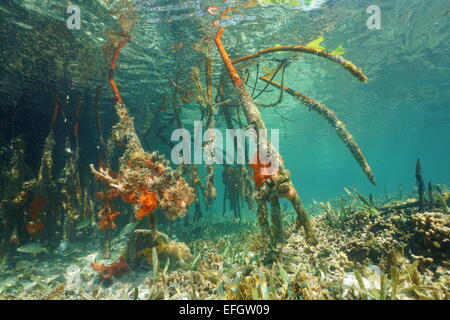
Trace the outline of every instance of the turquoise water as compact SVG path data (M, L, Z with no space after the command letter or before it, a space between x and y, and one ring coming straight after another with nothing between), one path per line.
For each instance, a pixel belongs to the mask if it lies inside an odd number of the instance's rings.
M366 83L360 83L339 66L320 58L305 56L290 64L286 71L285 84L320 101L336 112L358 142L374 172L378 186L372 186L358 167L351 155L326 122L293 98L285 95L283 102L275 108L262 109L262 114L268 128L280 130L280 151L305 202L310 203L312 199L325 200L342 194L345 186L354 186L366 194L385 196L385 191L397 193L401 184L408 192L415 183L414 168L416 159L421 158L425 180L438 184L447 183L450 178L448 167L450 156L446 145L450 131L448 107L449 97L449 3L445 1L341 1L299 1L299 5L262 2L260 6L240 9L237 21L230 21L224 36L224 42L232 58L252 53L263 48L278 45L306 44L322 36L322 46L331 51L341 43L345 50L344 56L362 69L370 80ZM32 109L31 116L37 118L32 130L25 130L25 134L44 137L46 133L38 130L40 116L51 111L44 98L32 93L24 99L28 81L48 81L46 96L58 89L58 81L69 78L75 95L84 90L93 98L93 89L101 78L102 62L101 46L106 41L105 30L115 24L107 10L122 3L95 1L81 5L82 29L67 32L62 25L69 14L63 14L65 7L57 2L12 1L2 5L3 43L3 114L8 115L21 98L28 104L36 103L43 106ZM218 16L206 13L206 7L216 6L220 10L228 6L241 6L246 2L158 1L135 1L140 21L132 31L132 40L122 51L115 77L125 101L136 121L136 127L145 144L153 150L160 149L168 155L170 150L146 130L155 131L168 115L158 110L172 90L165 79L175 79L180 72L187 76L191 66L204 63L194 46L207 30L214 32L211 24ZM40 57L46 42L35 34L49 24L56 29L48 43L48 65L33 68L33 53ZM381 30L370 30L365 24L370 15L365 10L372 4L379 5L381 12ZM273 60L292 56L284 53L277 53L259 58L260 66L275 67ZM198 116L195 106L186 109L182 116L189 127ZM110 98L102 94L101 111L107 125L111 116L106 106ZM215 74L217 80L222 70L218 54L212 49L216 65ZM277 95L265 93L258 101L265 102L276 100ZM57 40L73 42L61 49ZM80 81L78 72L80 67L87 74ZM88 66L83 65L85 51L89 54ZM20 67L13 67L18 53ZM92 151L95 146L89 144L85 147ZM29 45L34 40L44 43ZM87 130L95 131L92 124ZM45 69L56 70L50 74ZM53 61L53 52L58 58ZM217 121L223 125L223 118Z
M372 187L359 170L349 153L326 123L318 116L309 112L298 102L287 96L277 109L294 121L286 121L286 140L280 117L271 109L262 112L268 128L280 128L281 151L306 201L312 198L325 199L340 194L344 186L355 186L367 193L384 194L384 187L393 192L398 189L399 184L407 186L414 184L414 164L417 158L422 158L425 178L435 183L445 183L450 179L447 165L450 156L444 147L449 130L447 109L449 98L448 84L449 48L448 41L449 3L445 1L341 1L306 2L306 7L264 2L264 7L242 9L238 14L244 18L226 29L224 41L232 58L251 53L263 48L278 45L306 44L320 36L324 37L323 47L331 50L342 44L346 52L343 56L362 68L369 78L368 83L360 83L340 67L323 59L307 56L291 64L286 73L286 84L324 103L336 112L359 143L373 169L378 187ZM175 79L177 71L186 72L190 66L202 64L197 51L191 49L193 44L218 16L202 14L207 6L239 6L240 2L232 1L224 5L220 2L186 1L136 1L141 20L132 32L132 42L123 49L116 75L125 102L137 119L137 130L143 132L153 124L143 114L156 112L164 94L169 94L171 89L163 79ZM40 20L49 17L62 23L67 15L60 14L64 7L56 2L11 1L2 5L3 23L8 26L3 36L12 42L2 44L8 56L21 51L20 41L32 41L34 30L39 30ZM82 6L82 28L69 33L81 42L72 46L82 45L100 48L105 39L104 30L113 23L107 11L108 5L99 0ZM381 30L369 30L365 24L369 16L365 10L372 4L379 5L381 10ZM19 74L4 72L2 80L19 84L21 80ZM75 64L80 55L71 57L70 49L62 52L66 62ZM282 53L264 57L260 61L269 63L272 57L282 58L288 56ZM13 39L13 31L24 32L24 39ZM184 46L175 52L171 52L173 46L182 42ZM265 94L260 100L274 100L270 94ZM95 61L101 64L101 52ZM92 89L96 82L85 84ZM159 140L148 142L156 145L157 150ZM65 37L56 31L54 37ZM98 77L98 73L92 72L91 77ZM188 113L187 118L197 117Z

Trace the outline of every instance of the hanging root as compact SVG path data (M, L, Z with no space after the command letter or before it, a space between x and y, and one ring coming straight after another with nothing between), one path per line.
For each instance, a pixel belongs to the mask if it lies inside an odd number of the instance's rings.
M422 176L421 162L420 159L417 159L415 173L417 187L418 191L419 203L419 208L420 212L424 212L424 207L425 203L424 196L424 182Z
M237 59L231 62L232 64L236 64L241 62L247 60L259 57L264 54L283 51L296 52L300 52L317 55L328 59L338 63L341 65L356 77L362 82L366 82L368 79L361 69L360 69L351 62L339 55L335 55L325 51L307 47L305 46L279 46L277 47L267 48L250 55L245 56Z
M211 57L207 56L205 68L206 72L205 76L206 80L206 90L203 89L200 79L200 70L197 66L192 68L192 78L196 92L196 98L200 104L202 115L202 120L206 115L206 125L208 129L215 129L215 106L213 102L213 87L212 82L213 66ZM214 179L214 164L212 163L206 165L206 185L203 191L206 208L209 209L212 205L216 198L217 191L216 191ZM213 159L215 156L215 137L211 136L203 145L203 149L208 150Z
M224 215L226 210L225 203L226 205L226 199L230 199L230 206L233 211L235 211L235 216L240 217L240 209L239 198L244 199L247 203L250 209L253 210L255 206L255 202L253 196L254 191L252 179L247 166L243 165L236 167L232 167L224 164L223 181L225 187L224 206ZM229 107L225 105L222 105L222 110L225 118L226 128L229 129L234 130L233 120L231 116ZM234 147L235 152L237 151L237 147L235 144ZM238 190L235 190L237 186Z
M51 122L50 129L53 130L55 128L58 117L60 110L58 98L58 94L55 94L53 97L54 106L52 119Z
M107 156L106 153L106 146L103 135L102 130L100 114L99 103L100 98L102 89L102 85L99 85L96 90L95 101L94 105L95 109L96 120L96 124L98 136L99 153L98 154L98 163L103 165L106 161Z
M194 220L196 221L200 219L203 215L201 208L199 197L201 190L205 190L203 186L198 175L198 170L196 166L191 163L190 165L182 164L182 169L183 173L187 178L194 191L195 197L195 203ZM172 104L173 112L178 129L183 129L183 124L181 118L181 111L177 105L177 96L178 90L182 90L180 86L176 85L175 81L169 80L174 86L174 90L172 100ZM187 216L185 218L185 223L188 223Z
M261 228L262 239L268 243L272 240L271 238L271 234L268 219L267 206L268 196L269 192L267 184L263 184L263 185L256 193L256 200L258 204L257 209L257 216L259 224Z
M283 99L283 96L284 90L280 90L280 94L278 99L275 102L267 104L257 103L258 106L263 107L272 107L277 105L281 103ZM281 81L281 85L284 85L284 78L286 66L286 64L282 62L280 66L282 65L283 71L282 69ZM271 79L273 80L277 72L277 71L272 75ZM266 90L267 86L266 87L262 90ZM262 80L263 77L259 78ZM266 84L269 85L269 83Z
M281 209L278 197L276 195L272 195L270 198L271 208L271 215L272 221L273 233L275 240L279 242L283 242L284 240L284 234L283 230L282 221Z
M213 101L212 76L212 59L209 57L207 57L206 64L206 82L207 86L206 93L206 113L207 129L215 129L215 119ZM217 194L214 181L214 164L207 164L206 167L206 185L205 194L206 204L208 208L212 206L212 204L216 198L216 194ZM215 137L211 137L208 141L205 142L204 149L210 150L211 156L215 158Z
M307 107L316 112L329 122L336 131L338 135L348 148L360 166L371 183L375 185L375 179L370 167L367 162L365 157L352 135L348 131L344 123L338 119L333 111L320 102L301 93L293 90L266 77L261 77L260 79L267 83L282 90L303 102Z
M131 36L129 34L125 34L125 36L124 40L120 41L117 47L115 48L113 58L112 58L110 70L108 80L112 89L117 102L120 104L123 104L123 100L121 96L118 88L113 78L115 67L116 69L116 63L119 58L120 52L123 47L131 40Z

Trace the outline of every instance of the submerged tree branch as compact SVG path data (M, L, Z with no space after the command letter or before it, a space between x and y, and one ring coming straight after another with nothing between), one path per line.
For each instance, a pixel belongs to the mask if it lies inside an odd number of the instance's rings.
M257 52L237 59L231 62L233 64L237 64L243 61L259 57L264 54L283 51L296 52L300 52L317 55L328 59L338 63L359 79L362 82L366 82L368 79L361 69L356 66L351 62L339 55L335 55L325 51L312 48L304 46L278 46L264 49Z
M353 137L348 131L344 123L338 119L334 112L318 101L290 88L271 80L267 77L261 77L261 80L272 85L273 86L285 91L290 95L297 98L312 110L316 112L329 122L335 129L339 137L345 144L352 154L360 166L371 183L375 185L375 179L370 167L363 153Z

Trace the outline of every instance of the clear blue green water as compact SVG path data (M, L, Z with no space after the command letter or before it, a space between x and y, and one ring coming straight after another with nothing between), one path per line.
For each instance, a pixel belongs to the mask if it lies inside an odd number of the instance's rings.
M323 200L341 194L344 186L355 186L366 193L384 195L384 187L391 192L397 192L399 184L409 187L415 184L414 169L416 158L422 158L425 179L436 183L447 183L450 177L448 166L450 156L445 145L446 138L450 132L448 107L449 95L448 85L449 47L448 41L449 5L446 1L427 2L423 1L379 1L347 1L343 0L307 12L288 5L272 5L262 8L243 9L242 15L255 16L255 20L242 21L226 29L224 40L232 57L237 57L276 45L305 44L322 35L325 39L322 45L330 51L342 43L347 53L343 56L362 68L369 78L368 83L360 83L339 66L315 57L306 57L292 64L286 72L286 82L289 86L321 101L336 112L360 145L374 171L378 186L371 186L347 150L326 122L315 114L309 112L293 98L287 96L279 107L280 111L294 121L286 121L286 138L278 115L271 109L262 112L268 128L280 128L281 151L293 176L294 183L298 185L306 201L312 199ZM137 26L135 43L124 49L122 64L117 73L122 85L125 99L132 110L139 114L159 101L152 101L152 91L166 90L155 84L183 66L192 64L188 56L181 60L165 54L166 48L194 36L198 29L198 21L194 18L158 25L142 23ZM369 16L365 11L370 4L379 4L381 11L381 30L369 30L365 24ZM268 94L262 100L273 101L274 97ZM145 30L156 30L156 37ZM178 10L165 14L177 16ZM143 17L159 15L143 13ZM187 116L190 120L197 115Z

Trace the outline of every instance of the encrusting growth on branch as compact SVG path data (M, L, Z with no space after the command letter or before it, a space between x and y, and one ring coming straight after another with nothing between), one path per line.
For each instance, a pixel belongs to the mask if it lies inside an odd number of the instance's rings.
M200 69L193 66L192 77L196 91L196 98L199 102L202 109L202 115L206 115L206 127L211 130L215 128L215 112L216 106L213 102L213 93L212 76L213 74L212 67L213 69L212 58L207 54L205 67L206 89L205 91L203 88L200 81ZM211 163L215 156L215 137L212 136L204 142L202 149L210 151L207 153L210 154L212 159L208 159L206 166L206 185L203 191L205 201L205 205L208 210L211 207L217 196L214 179L214 163Z
M113 142L125 147L125 151L120 160L120 165L119 172L115 178L108 170L101 168L97 170L91 165L91 171L95 176L108 185L111 189L108 193L109 198L121 197L125 202L138 204L136 215L138 219L151 214L156 207L160 207L168 218L173 220L178 216L184 216L189 206L194 199L193 191L179 174L170 168L167 160L156 152L149 154L144 151L141 145L138 137L134 129L133 120L129 115L124 105L116 104L117 115L119 116L119 121L113 128L111 138Z
M129 34L136 21L131 19L130 23L121 24L121 32L111 32L109 41L104 49L106 62L108 59L108 54L112 53L109 82L116 100L115 108L118 119L117 124L113 126L107 147L108 151L108 156L112 156L116 147L123 151L119 159L118 173L114 173L111 169L101 166L97 170L92 163L90 167L92 173L101 181L108 186L108 190L96 193L97 198L105 202L103 214L100 227L105 226L107 231L114 226L114 220L118 213L113 211L108 207L111 200L119 198L124 202L133 205L137 219L141 220L145 217L149 218L149 226L151 230L156 230L156 216L153 211L159 207L168 219L173 220L178 217L184 216L195 197L193 191L183 178L178 170L172 170L163 156L155 152L151 153L145 152L135 129L133 119L129 114L113 78L114 71L121 50L131 39Z
M203 215L201 208L199 197L200 192L204 189L199 177L198 172L198 168L192 163L188 165L183 163L180 168L194 190L195 198L194 220L199 220ZM181 118L181 111L177 105L177 97L179 86L174 85L174 91L171 105L172 105L174 117L178 128L183 130L183 124ZM187 216L185 218L185 223L188 223ZM176 82L169 81L173 84Z
M212 59L208 56L206 60L206 82L207 86L206 91L206 120L208 129L215 129L215 108L213 104L212 79ZM205 196L207 208L211 207L212 203L216 198L217 194L214 182L214 164L206 164L206 181ZM215 138L213 135L209 140L204 143L204 149L212 151L210 153L213 158L215 157Z
M329 122L336 131L339 137L345 144L352 154L360 166L371 183L375 185L375 179L370 167L363 153L353 137L348 131L344 123L338 119L334 112L318 101L303 94L288 87L271 80L266 76L259 78L269 84L282 90L303 102L307 107L316 112Z
M274 70L265 76L259 77L259 79L281 90L281 92L285 92L303 102L310 110L314 110L331 124L335 129L339 137L346 145L360 166L371 183L375 185L375 179L370 167L363 153L353 137L348 131L344 123L338 119L334 112L318 101L288 87L273 80L273 79L278 70ZM349 61L340 56L321 50L304 46L276 46L278 47L267 48L250 55L244 56L231 62L234 64L247 60L259 57L264 54L283 51L298 52L313 54L332 60L340 64L361 81L365 83L368 79L362 70Z
M267 48L250 55L244 56L235 60L230 63L236 64L241 62L247 60L259 57L264 54L283 51L294 52L301 52L305 53L312 54L323 57L338 63L341 65L356 77L362 82L366 82L368 80L367 76L363 73L361 69L356 66L351 62L342 57L343 56L333 54L325 51L312 48L304 46L276 46L278 47Z

